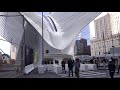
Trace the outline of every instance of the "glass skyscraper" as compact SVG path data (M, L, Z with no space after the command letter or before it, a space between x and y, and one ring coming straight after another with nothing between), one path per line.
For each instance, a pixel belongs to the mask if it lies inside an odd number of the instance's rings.
M86 27L82 29L81 33L78 35L77 40L81 40L79 39L82 38L87 39L87 43L89 46L90 42L90 32L89 25L86 26Z

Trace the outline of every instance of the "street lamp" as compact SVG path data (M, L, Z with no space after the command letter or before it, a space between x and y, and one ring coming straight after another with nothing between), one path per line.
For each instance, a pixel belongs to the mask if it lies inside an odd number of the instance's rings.
M43 11L42 13L42 44L41 42L42 46L42 62L44 58L44 38L43 27L44 27L43 24Z

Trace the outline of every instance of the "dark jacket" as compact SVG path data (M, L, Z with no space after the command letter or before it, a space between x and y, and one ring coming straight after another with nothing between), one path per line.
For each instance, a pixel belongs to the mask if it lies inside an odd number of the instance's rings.
M113 61L111 61L110 63L109 61L108 67L109 71L115 71L115 65Z
M63 66L65 66L65 61L62 61L61 64Z
M75 69L79 69L80 67L80 62L75 62Z
M93 60L92 59L89 61L92 65L93 64Z
M68 60L68 68L72 69L73 67L74 62L72 60Z

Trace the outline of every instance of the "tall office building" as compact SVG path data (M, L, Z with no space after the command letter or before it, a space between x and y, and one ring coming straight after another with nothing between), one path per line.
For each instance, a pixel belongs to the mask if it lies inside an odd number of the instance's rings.
M88 24L86 27L82 29L80 34L78 35L75 46L75 54L78 55L90 55L90 45L89 47L90 43L90 29ZM87 49L88 52L86 52ZM87 47L87 45L88 45L88 46Z
M86 48L85 52L86 50L86 55L91 55L91 47L92 46L88 45L87 44Z
M95 38L98 39L102 39L104 34L105 37L107 37L111 36L111 31L110 18L110 14L108 14L96 20L94 20L95 28Z
M79 53L81 55L85 55L86 53L87 41L86 39L81 38L80 40L80 44L79 48L80 46Z
M108 14L110 13L107 14L104 16L95 20L94 19L95 31L95 39L93 40L91 40L91 55L94 56L98 55L102 55L110 53L110 49L114 47L114 48L119 47L120 47L120 34L119 36L120 28L120 16L119 12L118 14Z
M77 54L78 56L79 52L80 46L79 48L80 44L80 40L76 40L74 49L76 50L74 51L76 56Z
M75 46L76 53L75 51L76 55L90 55L90 45L87 45L87 40L83 38L79 39L81 40L76 40L76 48Z

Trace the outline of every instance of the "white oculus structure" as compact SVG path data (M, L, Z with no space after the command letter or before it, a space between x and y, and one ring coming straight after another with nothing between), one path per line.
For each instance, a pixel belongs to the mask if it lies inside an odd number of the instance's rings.
M99 15L102 13L100 12L55 12L46 16L44 14L43 19L43 31L42 28L42 15L40 15L36 12L2 12L1 15L3 14L8 15L16 15L16 13L19 14L19 13L22 14L27 21L28 22L32 25L37 32L37 34L36 38L42 36L42 30L44 35L43 39L52 47L56 49L61 50L62 55L63 54L72 55L74 58L74 47L75 41L77 36L85 26L86 26ZM17 18L13 20L11 17L11 19L7 18L7 19L3 17L4 18L0 18L0 20L6 22L4 21L9 20L8 24L6 25L10 26L8 27L7 28L9 32L8 34L16 31L16 34L10 36L6 34L7 35L3 36L6 39L11 39L8 37L14 37L14 41L20 43L21 40L23 35L23 26L21 22L23 22L23 21L22 17ZM17 26L16 28L15 25L14 26L15 28L12 27L10 22L14 23L14 24L19 25L19 31ZM42 60L42 59L40 56L38 65L40 65ZM2 29L0 29L2 31L1 35L4 34L4 30ZM39 55L42 55L42 51L39 51ZM34 43L30 44L33 46L35 45ZM11 30L9 30L9 27L11 26ZM36 44L37 44L41 43L38 41ZM4 28L4 25L1 26ZM15 23L16 21L19 23ZM10 31L14 29L14 31ZM21 30L21 35L20 33ZM42 39L38 39L40 40ZM11 40L7 40L9 41ZM17 34L18 33L20 34ZM29 40L29 37L28 38Z
M62 54L74 55L74 44L77 36L83 28L87 25L99 15L102 13L100 12L55 12L47 16L44 15L43 20L43 27L44 27L43 29L44 37L43 37L46 42L51 46L56 49L61 50ZM24 16L29 22L40 34L41 36L42 34L42 15L39 15L35 12L21 12L22 16L23 14Z

